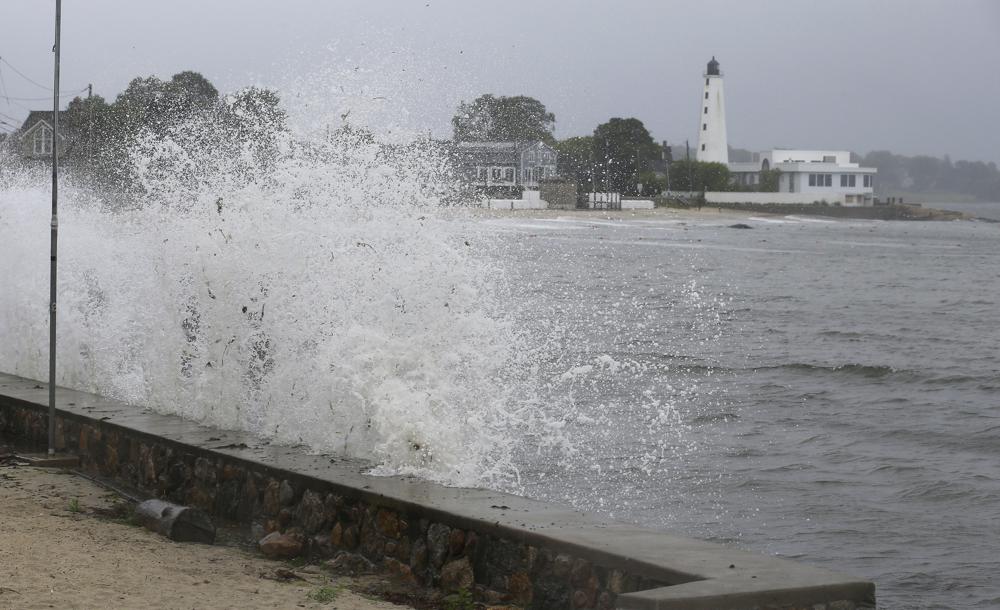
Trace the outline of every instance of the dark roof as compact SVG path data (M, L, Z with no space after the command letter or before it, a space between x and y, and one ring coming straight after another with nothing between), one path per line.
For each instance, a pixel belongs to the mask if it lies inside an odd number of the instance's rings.
M549 147L540 141L525 141L523 142L459 142L454 144L454 157L460 162L505 165L511 165L519 163L521 153L525 150L540 144Z
M39 121L44 120L50 127L53 123L53 113L51 110L47 111L41 110L30 110L28 116L23 123L21 129L22 132L26 131L35 125Z
M713 56L707 66L707 75L720 75L719 69L720 65L718 61Z
M53 112L50 110L31 110L19 130L20 133L24 133L36 125L39 121L44 120L49 126L53 126ZM66 135L74 128L67 119L66 110L60 110L60 118L59 129L61 137Z

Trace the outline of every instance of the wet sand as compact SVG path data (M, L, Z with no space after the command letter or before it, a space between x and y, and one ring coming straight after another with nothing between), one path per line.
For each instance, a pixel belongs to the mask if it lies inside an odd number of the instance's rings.
M73 473L11 465L0 466L0 609L66 608L153 608L176 609L231 608L325 608L343 610L397 610L409 608L384 601L369 599L351 590L360 586L363 580L334 576L316 566L292 567L288 563L269 560L256 553L233 547L175 543L141 528L100 515L100 511L109 509L120 499L117 495ZM335 598L324 604L313 599L321 592ZM286 575L293 572L295 577L282 579L279 570Z

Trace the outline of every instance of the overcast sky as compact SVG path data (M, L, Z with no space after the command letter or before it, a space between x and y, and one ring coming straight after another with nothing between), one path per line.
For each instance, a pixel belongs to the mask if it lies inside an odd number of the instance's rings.
M953 159L1000 161L1000 2L993 0L881 0L714 2L536 0L491 2L472 0L281 0L63 0L62 90L72 92L90 84L110 101L138 74L165 77L186 69L200 71L224 93L252 84L278 87L293 115L306 122L336 122L348 111L348 121L370 121L398 131L431 131L437 138L450 136L449 120L459 102L482 93L536 96L556 115L558 138L591 133L596 125L614 116L640 118L657 140L696 140L700 117L701 75L713 54L720 62L725 77L730 145L758 150L773 147L828 148L865 152L885 148L904 154L950 154ZM40 99L47 91L18 75L11 67L51 88L54 0L1 0L0 61L0 120L15 124L32 108L51 107Z

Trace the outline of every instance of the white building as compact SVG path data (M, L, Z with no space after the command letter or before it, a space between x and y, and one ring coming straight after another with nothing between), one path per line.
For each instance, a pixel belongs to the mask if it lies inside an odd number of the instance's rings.
M754 154L752 162L730 163L729 168L736 186L751 187L759 184L761 171L776 169L780 171L778 182L778 193L799 193L801 197L786 197L781 199L801 199L800 203L811 203L815 201L822 201L852 206L873 206L875 168L863 167L850 161L850 153L846 151L832 151L777 149Z
M698 161L728 164L728 145L726 127L726 119L724 97L724 87L722 75L719 69L719 63L713 56L704 74L704 84L700 115L698 147L695 155Z
M863 206L873 205L875 168L862 167L850 161L850 153L846 151L800 150L777 149L753 154L753 162L729 163L723 80L719 62L713 56L704 74L698 146L696 156L698 161L723 163L728 165L734 184L749 190L760 184L760 172L768 170L780 170L778 192L782 194L756 192L714 193L715 202L802 203L826 202L832 204Z

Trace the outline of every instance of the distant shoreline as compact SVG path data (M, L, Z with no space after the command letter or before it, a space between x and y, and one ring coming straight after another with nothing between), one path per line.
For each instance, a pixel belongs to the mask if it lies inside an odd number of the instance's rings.
M643 210L548 209L505 210L497 209L473 208L475 216L494 218L522 217L526 218L595 217L613 219L668 218L682 219L744 219L751 216L780 217L794 215L805 215L847 220L949 221L958 220L983 220L989 222L997 222L989 219L981 219L961 212L905 205L869 207L772 205L751 205L723 206L714 205L700 207L664 206Z

